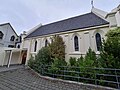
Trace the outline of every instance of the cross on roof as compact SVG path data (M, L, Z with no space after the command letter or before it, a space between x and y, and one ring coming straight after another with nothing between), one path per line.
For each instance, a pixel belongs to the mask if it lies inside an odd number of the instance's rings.
M94 6L94 2L95 1L91 0L92 9Z

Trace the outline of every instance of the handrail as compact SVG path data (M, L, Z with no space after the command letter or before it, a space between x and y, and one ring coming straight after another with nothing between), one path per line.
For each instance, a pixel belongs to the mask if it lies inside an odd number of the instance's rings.
M120 89L120 69L106 68L99 68L83 67L67 66L61 66L57 67L57 69L56 70L52 69L51 70L51 65L45 65L41 67L42 75L46 75L54 78L58 78L72 80L79 82L92 83L96 85L102 85L111 87Z

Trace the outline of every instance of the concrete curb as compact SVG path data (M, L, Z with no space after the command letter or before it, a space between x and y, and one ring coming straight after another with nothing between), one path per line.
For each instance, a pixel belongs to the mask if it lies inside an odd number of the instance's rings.
M107 87L101 86L99 85L87 84L79 82L72 81L59 79L55 78L53 78L46 76L42 76L38 73L36 72L28 66L26 67L28 68L41 78L53 81L57 82L57 81L70 84L76 84L80 86L85 87L84 89L86 90L118 90L118 89ZM89 89L89 88L90 88L91 89Z

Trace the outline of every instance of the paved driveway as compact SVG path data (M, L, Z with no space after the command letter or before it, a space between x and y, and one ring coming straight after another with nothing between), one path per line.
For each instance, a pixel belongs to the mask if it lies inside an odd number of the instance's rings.
M94 90L90 88L88 86L86 87L87 86L83 86L76 84L72 84L60 81L53 80L47 79L40 77L31 70L29 69L21 68L17 68L19 69L13 69L8 71L0 72L0 90ZM104 90L102 89L93 89L96 90ZM108 89L103 89L106 90Z
M70 85L66 83L54 81L42 78L41 78L33 72L31 70L22 68L23 69L18 69L9 71L1 72L0 75L0 90L81 90L79 86L75 85Z

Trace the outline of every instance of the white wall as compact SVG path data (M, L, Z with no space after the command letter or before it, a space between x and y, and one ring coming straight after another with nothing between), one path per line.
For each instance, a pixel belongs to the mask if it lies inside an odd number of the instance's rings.
M115 15L117 22L117 26L120 27L120 11L117 11L116 15Z
M0 28L0 32L1 30L4 35L2 41L0 38L0 43L1 45L0 46L4 47L8 47L8 45L15 45L15 42L11 41L10 40L11 36L13 36L14 34L16 40L17 38L17 37L13 30L12 29L9 24L4 24L6 25L1 25Z
M3 61L5 56L4 48L0 47L0 66L2 66L3 65Z
M21 62L21 58L19 58L20 52L13 52L10 64L21 64L22 60Z
M10 57L10 51L7 51L5 52L6 49L10 49L6 47L0 47L0 66L7 65L8 64L8 60ZM12 54L12 56L10 64L21 64L22 60L20 59L22 59L22 55L20 56L19 57L20 53L19 51L14 51Z
M3 65L7 65L8 63L8 61L10 54L9 50L8 52L4 53L6 54L5 57Z
M112 27L117 26L117 22L116 19L115 14L112 14L108 15L107 19L110 23L110 27Z
M97 51L96 44L95 35L98 31L99 34L100 32L101 38L105 38L105 35L109 29L109 27L105 27L103 28L94 29L83 31L79 30L76 32L69 32L64 34L60 33L59 34L62 38L63 36L64 43L65 41L66 49L65 48L66 56L66 61L68 61L70 57L74 57L79 58L81 54L85 55L89 47L91 47L96 53ZM29 58L26 59L29 60L30 56L30 54L34 53L32 54L34 54L38 52L42 47L44 47L45 42L46 38L49 42L50 41L50 37L54 36L53 35L50 35L46 36L38 37L31 39L33 38L29 39L28 39L24 41L24 45L23 48L28 48L28 54L27 54ZM74 43L73 39L74 41L73 37L74 35L78 35L79 37L79 48L80 50L76 52L74 49ZM34 43L37 39L38 42L37 47L37 52L34 52Z

